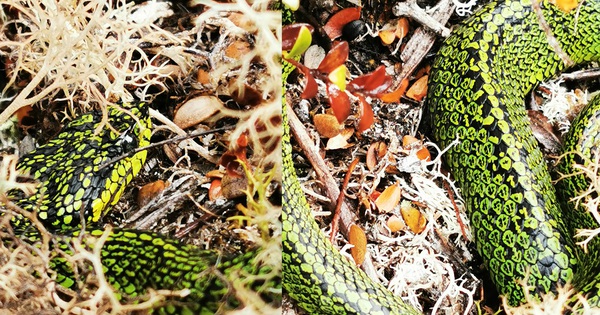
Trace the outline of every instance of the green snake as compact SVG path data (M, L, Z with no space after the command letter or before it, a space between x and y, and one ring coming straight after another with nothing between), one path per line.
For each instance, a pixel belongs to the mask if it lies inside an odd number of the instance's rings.
M442 147L448 147L456 139L458 144L451 147L444 157L464 197L478 252L482 257L499 292L512 304L523 303L525 293L519 280L525 279L534 297L552 291L570 281L593 305L598 305L599 277L598 254L600 249L594 240L589 246L590 255L574 245L574 230L578 228L595 228L598 224L580 207L561 212L558 200L564 203L587 189L589 181L582 174L560 181L561 200L557 198L547 165L530 128L524 103L525 94L540 82L548 79L567 68L565 60L571 60L574 65L600 60L600 0L581 1L578 7L566 13L547 1L538 2L538 11L530 0L492 1L460 24L444 42L432 66L424 117L431 127L434 140ZM284 106L283 240L284 287L297 304L311 313L336 314L402 314L419 312L369 278L352 263L335 251L312 219L294 171ZM600 114L600 98L595 98L573 124L564 149L567 153L558 167L560 173L572 173L573 162L589 165L600 139L597 124ZM582 134L589 140L579 140Z
M135 299L147 293L148 289L182 290L189 289L190 294L183 298L171 298L156 306L156 312L163 314L210 314L237 307L239 303L231 289L231 283L242 278L249 284L248 288L255 289L266 297L275 299L277 293L268 291L276 286L277 280L262 276L270 272L270 267L257 263L257 250L249 250L241 255L230 257L215 250L205 250L147 231L114 228L108 231L98 227L98 221L116 204L127 185L142 168L147 154L145 150L123 158L114 160L135 149L149 144L151 123L147 104L141 102L108 108L108 121L101 127L103 114L99 110L81 116L68 123L57 137L20 158L17 170L30 176L39 183L36 193L27 196L21 191L11 191L11 196L24 211L34 211L47 230L55 235L55 247L67 253L73 253L72 237L82 238L82 243L91 250L98 246L101 237L105 237L100 253L104 275L117 294L119 299ZM72 265L62 256L56 254L49 262L49 268L56 272L56 282L67 288L77 289L83 269L77 277ZM14 232L32 242L40 240L39 233L23 215L15 215L11 220ZM82 221L86 225L82 235L81 230Z

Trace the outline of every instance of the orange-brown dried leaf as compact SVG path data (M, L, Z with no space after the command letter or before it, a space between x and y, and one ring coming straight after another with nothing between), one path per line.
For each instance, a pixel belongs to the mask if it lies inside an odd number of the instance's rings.
M413 99L417 101L421 101L425 96L427 93L427 86L428 76L426 75L417 80L410 88L407 92L406 96Z
M566 13L568 13L574 9L578 6L578 0L555 0L555 5L561 10Z
M424 216L418 209L411 206L401 207L401 214L406 224L413 233L418 234L422 232L425 228L427 222Z
M379 162L385 155L387 151L387 145L386 143L382 141L377 141L379 142L372 143L369 148L366 157L366 162L367 168L371 171L373 171Z
M351 147L355 144L350 144L346 141L353 135L354 130L350 128L346 128L343 130L337 135L333 137L328 139L325 150L326 149L327 150L346 149Z
M398 184L394 184L387 187L376 200L375 203L380 212L386 213L391 211L400 203L401 195L402 191Z
M331 138L337 136L340 132L342 127L339 123L337 119L334 115L326 114L318 114L314 116L314 124L317 131L322 137L327 138Z
M137 203L140 208L147 204L153 199L159 195L166 187L165 181L160 180L154 181L156 182L149 183L141 187L137 195Z
M403 144L403 148L406 150L410 150L414 148L417 149L416 155L420 160L427 161L431 161L431 155L428 149L424 146L423 146L421 141L413 136L409 135L405 135L402 139Z
M405 94L408 87L409 82L408 79L404 79L396 89L392 92L384 94L380 97L380 100L387 103L396 103L400 101L401 97Z
M211 183L210 188L209 186L208 196L210 201L214 201L222 197L223 197L222 190L221 179L214 179Z
M240 162L248 165L247 158L247 152L248 138L247 133L242 133L239 138L235 140L237 145L234 148L230 149L223 154L219 160L219 164L225 167L227 175L234 177L243 177L243 171L241 167Z
M403 17L398 20L397 27L395 32L395 36L400 40L401 40L407 35L409 30L409 26L408 19L404 17Z
M222 179L222 178L224 174L219 170L212 170L205 174L205 176L208 178L217 179Z
M388 217L387 225L391 232L396 232L401 230L405 228L406 225L405 224L403 220L399 217L395 215L392 215L389 219Z
M389 45L394 42L394 41L396 38L395 31L393 30L383 30L379 31L378 35L384 45Z
M348 8L341 10L333 15L326 24L323 28L328 37L333 40L341 36L342 36L342 30L345 25L355 20L361 19L360 18L361 7L354 7L352 8Z
M245 41L241 40L234 40L225 50L225 55L230 58L235 59L237 60L246 55L251 51L251 47L249 43Z
M349 243L355 246L351 250L351 254L354 260L357 265L361 265L364 261L366 253L366 246L367 244L366 235L360 227L355 224L350 226L349 235Z
M32 107L29 105L21 107L13 114L16 116L18 123L18 125L22 127L23 125L23 119L27 118L32 110Z
M209 72L209 71L200 68L197 72L196 79L197 82L204 85L212 83L211 82L211 80L212 78Z
M176 125L183 129L194 126L208 119L221 109L222 109L224 105L220 99L214 96L204 95L192 98L181 105L174 116L173 121Z

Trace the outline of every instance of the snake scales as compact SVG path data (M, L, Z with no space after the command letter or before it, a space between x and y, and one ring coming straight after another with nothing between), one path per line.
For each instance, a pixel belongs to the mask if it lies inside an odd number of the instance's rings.
M598 247L595 241L589 245L591 254L585 255L579 247L574 245L573 233L576 228L593 228L597 226L592 217L579 207L561 212L558 200L564 202L586 190L589 183L583 175L560 181L562 198L558 199L546 164L531 130L524 105L525 94L540 82L553 76L567 67L556 51L561 52L576 65L600 59L600 0L582 0L574 10L560 9L548 1L541 1L537 13L531 0L492 1L459 25L441 47L431 70L425 117L431 125L433 138L444 148L457 138L460 143L449 150L445 159L464 196L478 251L483 258L500 293L506 296L511 304L521 304L525 293L517 281L526 278L534 296L554 290L569 281L589 297L588 302L598 304L599 284ZM284 235L284 286L290 295L302 307L311 313L344 314L404 314L417 312L367 276L333 249L313 221L294 172L288 127L284 123ZM597 123L600 110L600 99L596 98L573 124L564 149L568 153L558 168L561 173L571 173L573 161L587 165L600 140ZM579 140L582 135L588 140Z
M155 307L160 314L210 314L240 306L231 287L231 283L243 277L250 285L248 287L265 294L265 298L276 299L276 293L268 290L277 286L278 280L261 276L270 272L270 267L257 263L255 250L230 258L217 250L204 250L148 231L114 228L110 231L98 228L97 223L119 199L126 186L141 169L146 157L146 151L141 151L115 162L111 160L142 146L149 144L151 123L146 103L136 103L108 108L108 124L96 132L102 118L102 111L97 111L81 116L67 124L56 138L19 159L18 170L29 175L39 183L36 193L26 197L20 190L10 192L16 204L26 211L36 211L38 219L43 223L46 229L56 235L55 247L67 253L73 253L71 238L82 237L82 241L90 250L97 246L100 237L106 237L100 252L104 276L117 292L119 298L135 299L146 293L148 288L174 290L189 289L190 294L183 298L172 298ZM65 287L76 290L83 270L79 270L79 277L74 273L72 264L62 256L56 255L49 261L49 267L57 273L56 281ZM31 242L39 241L40 236L29 220L19 214L10 219L16 235L21 235ZM81 222L86 224L85 233L81 234Z

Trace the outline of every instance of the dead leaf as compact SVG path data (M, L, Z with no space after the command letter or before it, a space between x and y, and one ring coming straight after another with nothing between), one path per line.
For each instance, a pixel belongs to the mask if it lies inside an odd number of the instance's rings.
M417 101L421 101L425 96L427 93L427 86L428 76L426 75L417 80L410 88L407 92L406 96L413 99Z
M387 151L387 145L386 143L382 141L377 141L379 142L372 143L369 148L367 154L366 158L366 162L367 168L371 171L373 171L379 162L385 155Z
M398 20L397 27L395 32L395 36L400 40L401 40L407 35L409 30L409 26L408 19L404 17L403 17Z
M401 197L402 191L398 184L394 184L387 187L376 200L375 203L380 212L386 213L391 211L399 204Z
M395 31L393 30L383 30L379 31L378 35L384 45L390 45L396 38Z
M360 19L361 7L354 7L341 10L333 15L328 21L323 28L323 29L330 39L335 39L342 36L342 31L344 26L352 21Z
M423 214L409 203L401 206L401 213L404 220L408 226L411 231L416 234L420 233L425 229L427 221Z
M358 97L360 102L361 108L360 116L359 121L357 128L357 131L360 133L368 129L373 125L374 121L374 114L370 104L369 105L365 98L360 95Z
M175 114L173 121L176 125L183 129L193 126L204 121L223 108L223 104L220 99L214 96L203 95L191 99L187 101L179 108Z
M431 161L431 155L428 149L422 144L421 140L418 139L413 136L409 135L405 135L402 139L403 144L403 148L406 150L410 150L415 149L416 151L416 155L420 160L425 161Z
M329 139L328 138L327 144L325 150L347 149L351 147L355 144L349 144L347 141L352 135L354 131L350 128L345 128L344 130L337 135Z
M222 197L223 197L222 190L221 179L215 179L211 181L211 184L209 188L208 195L210 201L214 201Z
M137 203L140 208L147 204L153 199L159 195L166 187L166 183L162 180L158 180L147 184L141 187L138 192L137 197Z
M340 132L342 127L335 116L330 114L316 114L313 119L315 127L317 131L322 137L327 138L331 138L337 136Z
M385 94L383 94L380 98L383 102L390 103L395 103L399 102L401 97L405 95L409 83L408 79L404 79L396 89L392 92Z
M387 225L391 232L396 232L401 230L405 228L406 226L403 220L399 217L395 215L392 215L389 219L388 217Z
M349 243L355 246L351 250L351 255L353 256L354 260L357 265L361 265L364 261L366 253L366 246L367 244L366 235L362 229L358 225L354 224L350 226L349 237Z

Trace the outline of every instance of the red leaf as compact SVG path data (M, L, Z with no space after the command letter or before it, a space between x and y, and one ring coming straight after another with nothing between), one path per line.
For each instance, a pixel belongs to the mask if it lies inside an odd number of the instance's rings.
M388 88L392 85L392 80L391 76L387 75L385 71L385 67L383 65L378 67L375 71L358 77L349 82L347 89L351 92L359 92L367 95L376 97L386 92Z
M303 91L300 98L306 99L310 99L316 96L318 91L318 86L309 68L298 62L292 59L284 59L293 65L300 71L303 73L306 79L306 83Z
M361 107L361 111L360 120L358 124L357 130L358 132L362 132L370 128L374 122L374 114L372 109L363 96L359 95L358 97L360 101Z
M358 20L360 17L361 7L355 7L353 8L347 8L340 11L334 14L329 20L323 28L326 33L332 40L337 38L341 36L343 27L347 24L355 20Z
M296 24L287 25L283 27L282 34L282 51L287 51L291 50L295 43L298 37L299 32L302 27L307 27L312 33L314 29L310 24L302 23L294 23Z
M332 84L327 85L328 96L330 104L335 116L340 124L346 120L350 114L350 110L351 108L350 104L350 100L347 94L339 90L336 85Z
M343 41L336 43L321 62L317 70L324 73L329 73L341 65L345 63L348 58L349 52L349 47L347 42Z

